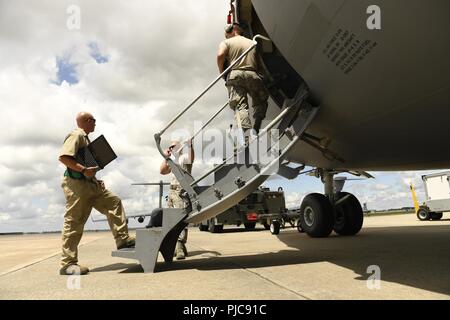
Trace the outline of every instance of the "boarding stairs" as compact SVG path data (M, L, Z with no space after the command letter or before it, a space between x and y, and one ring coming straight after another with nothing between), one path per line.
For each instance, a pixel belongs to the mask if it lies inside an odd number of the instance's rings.
M172 261L178 235L189 223L198 223L212 218L225 211L246 197L259 187L264 181L277 172L288 153L302 136L317 113L318 109L307 102L308 90L305 85L301 85L293 99L286 99L278 115L264 128L256 135L250 135L242 145L237 145L229 157L224 159L223 162L196 179L185 171L170 157L165 154L161 145L163 135L171 127L190 109L226 74L258 44L258 40L271 41L260 35L253 37L253 45L247 50L219 76L196 98L186 107L159 132L155 134L156 145L161 155L165 158L184 191L183 197L187 205L187 209L163 209L162 227L136 229L136 245L134 249L130 249L113 251L112 255L118 257L137 259L142 266L145 272L154 272L159 251L167 263ZM205 124L201 129L192 136L193 140L229 105L227 101ZM264 161L257 156L253 156L252 150L257 150L262 148L266 156ZM273 138L274 131L279 133L275 140L279 143L274 146L263 142ZM214 177L214 184L202 187L201 182L209 177ZM244 161L235 161L240 159Z

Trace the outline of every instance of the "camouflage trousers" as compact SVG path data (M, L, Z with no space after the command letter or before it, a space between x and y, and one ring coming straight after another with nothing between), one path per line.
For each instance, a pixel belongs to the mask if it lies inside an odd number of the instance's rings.
M247 129L255 128L258 131L261 125L262 120L265 118L268 106L268 93L263 84L262 80L257 73L253 71L233 70L229 76L226 85L229 92L230 106L235 113L235 117L238 128ZM249 113L249 107L248 98L247 94L251 96L253 103L253 111L254 127L252 124Z
M172 189L172 185L171 188L169 192L167 204L169 208L177 208L182 209L186 207L185 203L183 200L180 195L181 191L181 187L180 187L176 189ZM178 242L185 244L187 241L188 234L188 230L186 227L180 234L178 238Z

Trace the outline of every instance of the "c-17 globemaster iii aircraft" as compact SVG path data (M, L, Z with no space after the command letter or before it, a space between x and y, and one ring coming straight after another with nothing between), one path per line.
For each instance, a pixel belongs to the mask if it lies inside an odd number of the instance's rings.
M187 209L164 209L162 227L138 230L136 248L133 252L113 252L113 255L138 259L146 272L153 272L158 252L162 253L166 261L171 261L177 235L189 223L197 223L212 218L231 207L252 192L267 179L277 165L277 173L291 179L301 174L306 165L316 168L315 173L324 182L324 194L310 194L304 198L300 208L300 223L303 230L312 237L327 237L333 230L339 235L356 235L363 225L363 212L359 201L352 194L333 191L333 178L336 173L344 172L370 177L366 171L441 169L450 167L450 131L448 125L450 114L450 3L446 0L380 0L376 1L356 0L231 0L228 23L239 23L246 36L253 39L254 45L242 54L242 58L251 50L257 50L266 85L278 110L258 136L265 135L271 128L280 131L280 148L274 161L262 164L247 163L231 165L226 161L197 179L187 174L162 150L162 137L168 128L174 125L214 85L222 79L221 74L164 128L155 135L157 146L185 191L184 197L188 205ZM199 184L209 175L214 175L214 184L206 187ZM234 66L233 62L224 73ZM210 120L224 109L225 105ZM290 163L299 164L295 168Z

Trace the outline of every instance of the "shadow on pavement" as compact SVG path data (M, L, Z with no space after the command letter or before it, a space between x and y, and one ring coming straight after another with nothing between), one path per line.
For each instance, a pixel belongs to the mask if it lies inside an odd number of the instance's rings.
M250 232L254 232L267 231L263 228L256 228L252 230L247 230L243 227L237 227L233 228L227 228L223 229L220 233L213 233L216 234L220 234L235 233Z
M116 263L109 265L105 266L96 268L90 270L90 272L104 272L111 271L124 270L120 273L134 273L138 272L139 273L143 272L143 271L142 267L138 264L134 263ZM205 254L210 254L214 256L220 256L221 254L216 251L212 251L199 250L195 251L189 251L189 256L187 257L192 257ZM157 264L157 267L160 263L161 265L165 265L164 261ZM174 259L174 261L178 261L176 260Z
M114 271L126 269L133 267L137 264L135 263L115 263L117 264L113 264L101 267L98 267L90 270L90 272L99 272Z
M294 231L283 231L276 237L292 249L275 252L235 256L202 257L193 259L188 259L171 263L158 262L156 272L196 269L201 270L213 270L257 268L327 262L352 270L359 276L354 279L365 281L372 274L367 271L368 266L375 265L381 267L381 280L422 289L438 293L450 295L450 225L431 225L429 226L397 227L376 227L364 229L359 235L351 237L344 237L333 234L329 238L314 239ZM142 272L141 267L134 266L122 272Z

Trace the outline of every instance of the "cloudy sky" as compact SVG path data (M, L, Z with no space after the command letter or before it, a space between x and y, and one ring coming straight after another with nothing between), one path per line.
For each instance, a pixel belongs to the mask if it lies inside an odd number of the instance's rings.
M129 214L138 213L158 205L158 188L131 186L133 182L160 181L159 168L161 158L155 147L153 135L217 75L215 56L218 44L223 39L223 28L228 10L228 0L164 0L108 1L47 0L31 1L13 0L0 0L0 124L3 129L0 138L0 232L60 230L64 212L64 198L60 185L64 167L56 161L63 139L75 126L74 116L83 109L92 112L97 120L97 127L91 138L104 134L118 155L118 159L99 174L109 189L121 197ZM373 173L377 180L348 182L345 189L353 193L372 210L413 205L407 184L412 178L417 185L419 200L424 201L420 178L421 172L402 173ZM273 179L266 184L273 188L284 186L289 207L298 206L305 193L322 191L322 184L314 177L303 177L295 181ZM206 118L227 99L225 87L219 84L186 118L185 123ZM222 126L233 121L231 112L227 110L214 125ZM87 228L104 228L105 224L88 222ZM92 216L101 217L95 211ZM79 10L81 20L77 20Z

